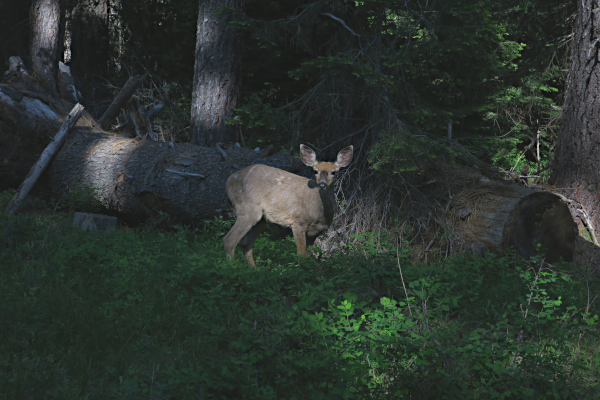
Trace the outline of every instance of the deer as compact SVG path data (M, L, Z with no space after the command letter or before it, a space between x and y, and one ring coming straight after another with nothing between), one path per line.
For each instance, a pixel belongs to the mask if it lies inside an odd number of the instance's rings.
M302 162L314 170L315 181L277 168L259 164L253 165L232 174L226 181L226 192L235 210L237 220L223 240L226 257L234 260L235 248L240 244L248 265L256 268L253 253L253 245L258 236L266 229L267 221L284 227L291 228L299 256L307 256L306 247L313 245L317 237L326 232L332 224L336 205L334 190L335 175L340 169L349 165L353 157L353 146L351 145L341 150L337 155L335 162L318 162L315 153L310 147L300 144L300 155Z

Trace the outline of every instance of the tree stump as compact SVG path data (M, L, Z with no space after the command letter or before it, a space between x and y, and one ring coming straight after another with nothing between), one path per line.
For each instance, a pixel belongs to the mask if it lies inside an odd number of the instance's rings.
M92 230L96 229L106 231L116 229L117 225L117 218L115 217L96 214L76 212L74 216L73 225L79 227L84 230Z

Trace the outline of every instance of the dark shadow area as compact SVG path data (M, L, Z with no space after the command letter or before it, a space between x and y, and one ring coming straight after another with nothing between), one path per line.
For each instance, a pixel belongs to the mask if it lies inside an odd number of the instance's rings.
M505 226L503 237L503 248L513 246L520 257L528 258L537 254L543 253L547 262L554 263L562 259L566 261L573 261L577 234L577 228L572 218L567 205L561 201L558 196L547 192L537 192L523 198L510 214ZM541 246L538 250L537 246L538 242Z

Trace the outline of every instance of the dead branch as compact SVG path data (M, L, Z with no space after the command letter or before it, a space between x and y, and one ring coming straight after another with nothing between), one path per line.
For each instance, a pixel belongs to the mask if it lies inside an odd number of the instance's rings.
M129 100L141 83L147 78L148 74L147 73L141 76L137 75L129 78L129 79L101 118L99 122L102 129L107 129L112 121L117 117L123 107Z

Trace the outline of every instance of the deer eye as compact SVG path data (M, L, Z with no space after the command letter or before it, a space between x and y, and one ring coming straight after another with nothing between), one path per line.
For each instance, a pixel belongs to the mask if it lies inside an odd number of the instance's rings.
M319 171L314 171L315 175L318 175L319 173Z
M334 171L330 172L331 175L333 176L337 173Z

